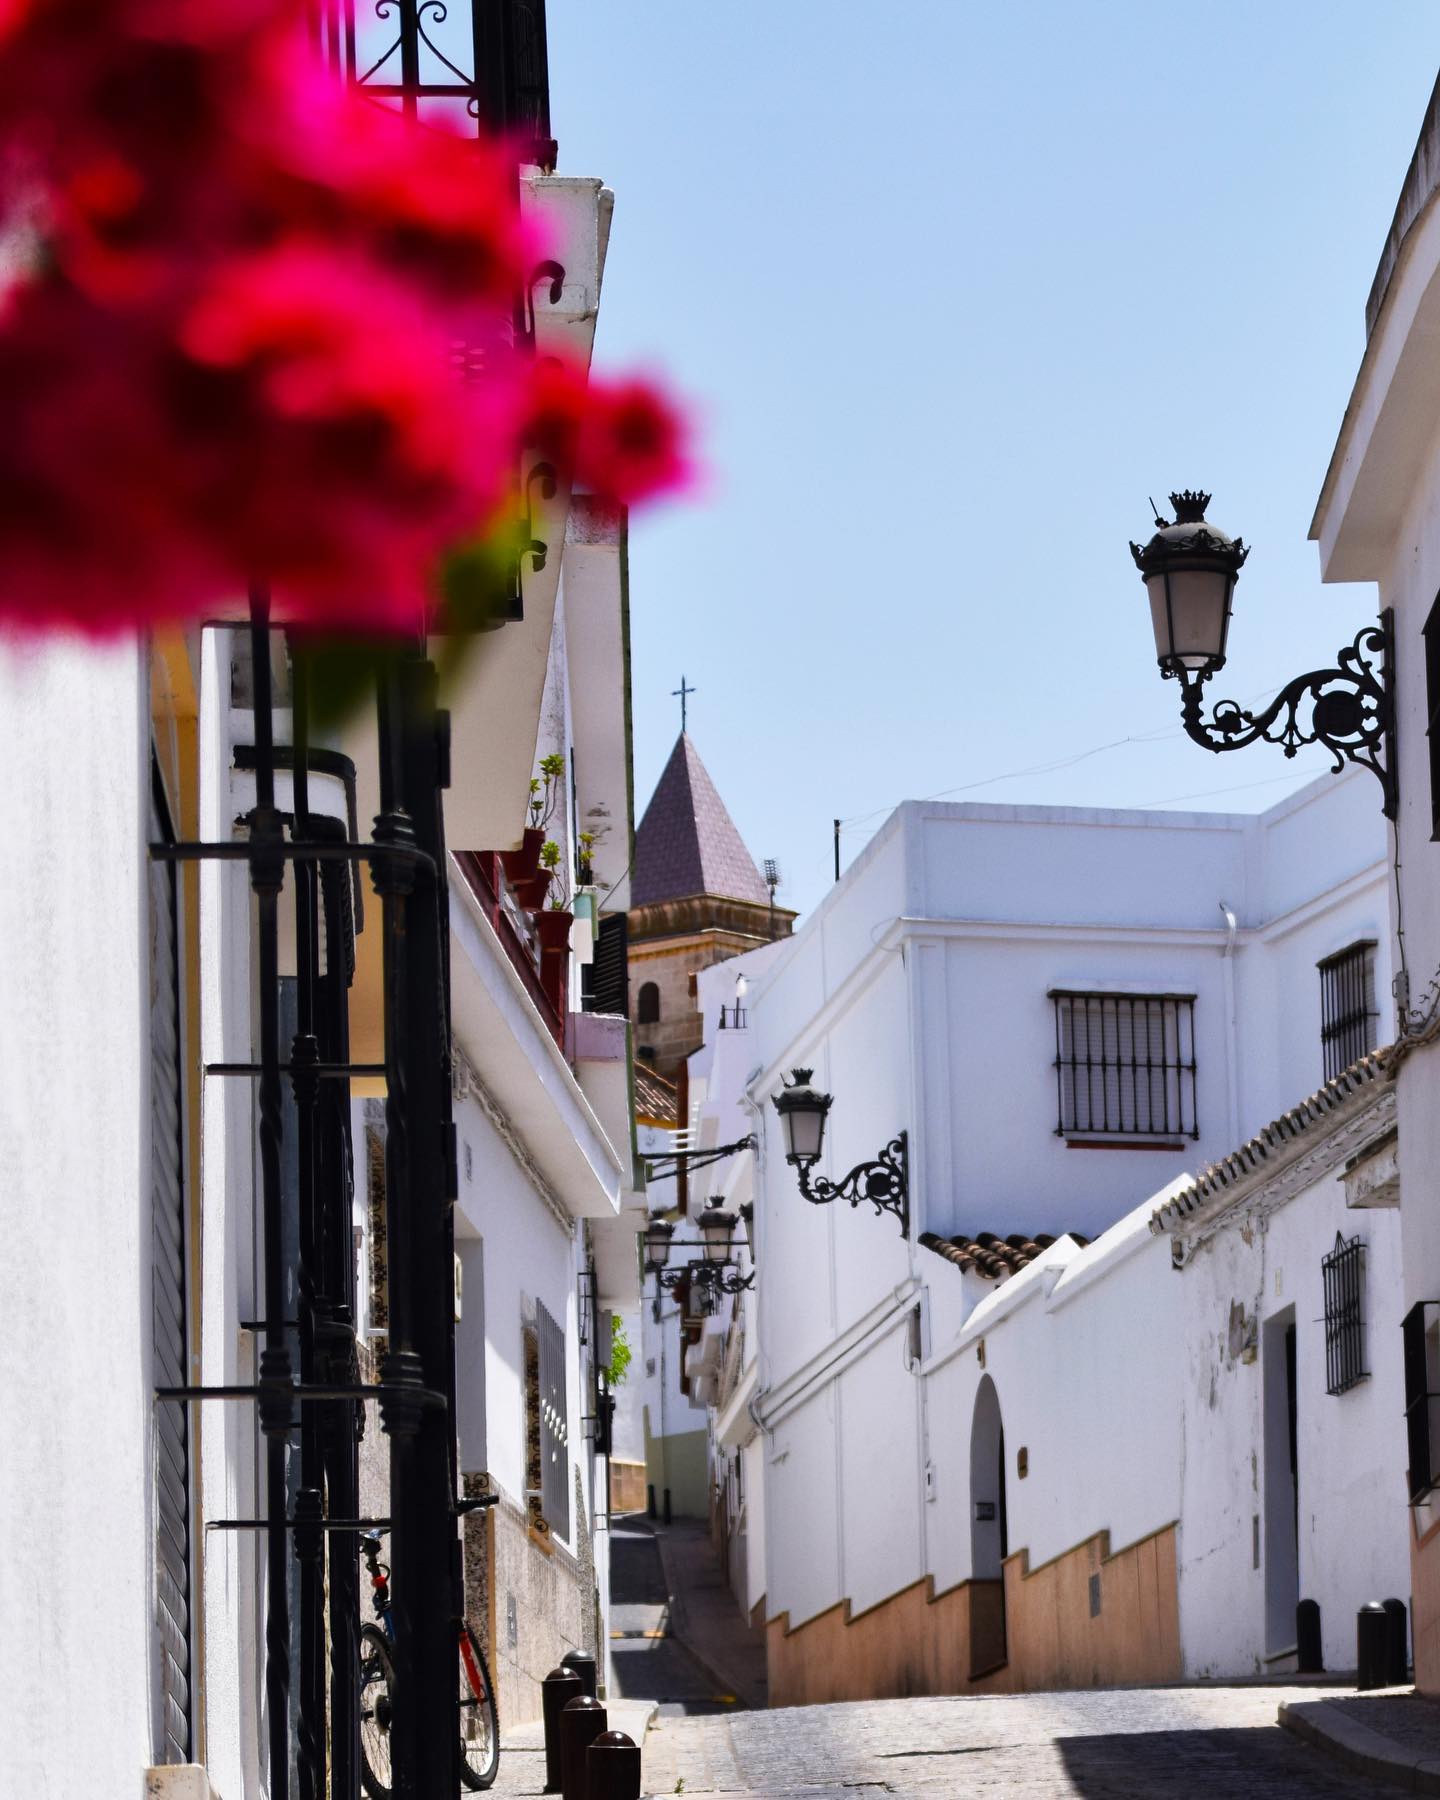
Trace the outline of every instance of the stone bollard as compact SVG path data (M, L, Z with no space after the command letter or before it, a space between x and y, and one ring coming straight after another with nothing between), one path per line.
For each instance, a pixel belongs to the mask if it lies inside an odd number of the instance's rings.
M543 1713L546 1769L545 1794L561 1794L563 1778L561 1746L561 1714L566 1704L584 1693L583 1681L575 1672L562 1666L551 1670L542 1682L542 1709Z
M562 1800L587 1800L587 1779L586 1754L592 1741L607 1730L607 1711L604 1705L588 1696L583 1694L567 1702L560 1715L560 1734L562 1765Z
M1307 1599L1299 1601L1296 1611L1297 1671L1303 1674L1324 1673L1320 1608L1318 1602Z
M591 1741L586 1756L588 1788L586 1800L640 1800L642 1775L641 1750L627 1734L617 1731L607 1731Z
M1387 1685L1387 1668L1390 1621L1383 1604L1371 1601L1362 1606L1357 1613L1357 1663L1356 1686L1361 1690L1378 1688Z
M572 1650L562 1657L560 1666L571 1671L579 1677L582 1683L582 1691L593 1699L598 1698L597 1673L597 1662L595 1656L583 1650Z
M1388 1624L1386 1668L1387 1686L1401 1686L1406 1684L1409 1674L1409 1654L1406 1605L1400 1599L1391 1597L1383 1602Z

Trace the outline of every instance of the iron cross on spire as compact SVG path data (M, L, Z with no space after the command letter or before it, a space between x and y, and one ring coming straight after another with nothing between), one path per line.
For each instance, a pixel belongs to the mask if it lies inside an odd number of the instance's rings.
M681 698L682 722L682 735L686 733L687 723L687 700L689 695L697 691L695 687L687 685L686 678L682 673L682 680L680 688L672 691L672 696Z

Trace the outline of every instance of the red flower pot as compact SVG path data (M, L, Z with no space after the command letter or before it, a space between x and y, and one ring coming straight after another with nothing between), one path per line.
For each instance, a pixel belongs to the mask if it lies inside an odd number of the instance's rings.
M507 878L518 893L521 884L536 877L540 870L539 862L540 852L545 840L545 832L539 828L526 828L523 832L521 845L518 849L500 852L500 859Z
M552 876L551 871L542 869L526 878L511 883L521 907L538 915L544 907Z
M538 911L535 920L541 947L541 984L556 1014L563 1020L568 1006L569 935L573 920L572 912L552 910Z
M540 939L542 955L568 953L569 939L573 918L572 912L551 909L537 912L536 924Z

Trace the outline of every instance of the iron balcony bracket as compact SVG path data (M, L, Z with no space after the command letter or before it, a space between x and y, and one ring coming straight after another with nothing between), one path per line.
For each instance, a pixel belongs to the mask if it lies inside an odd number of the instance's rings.
M734 1143L696 1152L679 1152L662 1156L643 1156L647 1181L667 1179L681 1171L694 1172L742 1151L755 1149L756 1140L751 1134Z
M908 1135L902 1129L886 1146L875 1160L859 1164L837 1183L823 1177L811 1182L808 1164L799 1164L799 1187L804 1197L813 1204L821 1205L844 1199L854 1208L867 1201L875 1206L877 1217L888 1211L899 1220L903 1237L909 1234L908 1186Z
M249 1530L262 1531L276 1529L302 1532L318 1530L340 1533L388 1531L393 1527L390 1518L328 1519L324 1518L300 1519L287 1517L279 1520L261 1519L218 1519L205 1521L205 1529L234 1531Z
M1264 710L1253 714L1231 699L1214 703L1207 721L1203 715L1203 687L1214 671L1163 667L1164 677L1181 681L1183 727L1194 742L1217 753L1239 749L1261 740L1279 745L1290 759L1305 745L1318 742L1335 758L1334 771L1340 773L1348 761L1368 768L1382 784L1384 816L1394 821L1399 801L1394 736L1393 610L1384 609L1377 625L1364 627L1351 644L1338 653L1336 666L1306 673L1289 682Z
M383 1078L387 1072L384 1064L314 1062L302 1066L283 1060L276 1065L281 1074L301 1073L322 1079ZM264 1065L258 1063L239 1062L235 1063L206 1063L202 1071L208 1076L258 1076L266 1073Z
M320 1402L353 1399L380 1399L404 1397L407 1403L443 1410L448 1407L448 1396L436 1390L382 1383L300 1384L262 1382L254 1385L202 1385L159 1387L154 1390L155 1399L166 1401L192 1401L234 1399L259 1399L262 1395L303 1402Z
M435 874L435 863L430 855L412 843L389 839L385 842L359 843L319 840L275 840L267 835L246 841L182 842L153 842L148 846L151 857L158 861L235 860L263 863L274 858L297 861L375 862L382 865L402 859Z

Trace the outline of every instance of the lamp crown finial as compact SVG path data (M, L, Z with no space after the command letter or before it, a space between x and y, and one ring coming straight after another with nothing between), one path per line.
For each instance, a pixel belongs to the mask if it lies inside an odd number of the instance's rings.
M796 1067L792 1069L790 1077L784 1084L790 1087L809 1086L813 1075L813 1069Z
M1202 491L1189 489L1169 494L1169 498L1175 510L1177 524L1192 524L1205 522L1205 514L1212 495Z

